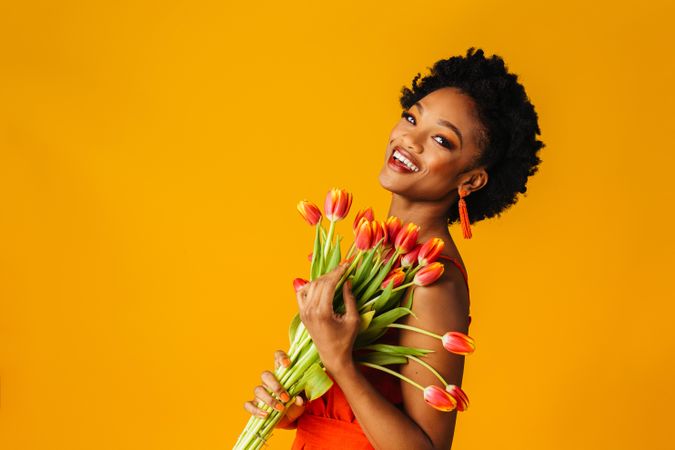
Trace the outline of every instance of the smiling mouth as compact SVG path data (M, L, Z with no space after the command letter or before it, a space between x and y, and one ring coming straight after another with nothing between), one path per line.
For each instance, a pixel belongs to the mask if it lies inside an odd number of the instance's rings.
M418 172L420 169L406 157L401 153L398 150L394 149L391 156L392 162L397 166L406 169L411 172Z

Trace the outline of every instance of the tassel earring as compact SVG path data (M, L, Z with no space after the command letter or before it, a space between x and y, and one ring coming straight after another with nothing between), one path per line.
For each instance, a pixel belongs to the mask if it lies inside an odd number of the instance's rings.
M461 189L459 191L460 199L458 203L460 220L463 233L463 237L466 239L471 239L472 235L467 209L466 202L463 198L466 196L466 192Z

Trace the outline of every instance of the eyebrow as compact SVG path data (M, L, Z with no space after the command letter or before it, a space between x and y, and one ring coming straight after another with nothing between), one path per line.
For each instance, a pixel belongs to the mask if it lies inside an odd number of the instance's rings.
M448 121L443 119L439 119L437 123L453 130L459 138L460 140L460 148L463 147L463 137L461 132L458 127L455 126L455 125ZM414 105L415 107L416 105L422 114L424 113L424 109L420 102L416 102Z

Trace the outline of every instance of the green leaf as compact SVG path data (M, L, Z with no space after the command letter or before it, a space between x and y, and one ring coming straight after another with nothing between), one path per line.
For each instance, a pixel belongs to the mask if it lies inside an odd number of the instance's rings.
M341 259L341 254L340 243L343 237L338 235L336 245L331 250L329 254L327 267L324 272L325 273L329 272L338 266Z
M366 270L370 270L375 251L374 247L373 249L368 250L365 254L365 256L357 268L354 278L354 285L360 285L363 281L363 275Z
M367 349L377 351L383 353L400 355L423 356L430 353L434 353L434 350L401 346L397 345L383 344L373 344L360 348L362 349Z
M320 231L323 235L325 232L319 222L316 226L315 236L312 259L310 271L310 280L314 280L320 276L323 263L322 260L322 241L320 237Z
M292 318L291 323L289 329L289 341L291 345L294 341L295 337L298 327L301 322L301 320L299 316L299 313L295 313L297 314Z
M385 311L384 307L389 301L392 295L393 287L393 281L390 281L377 299L373 304L371 308L377 312Z
M413 301L414 287L410 290L410 294L404 306L405 308L410 309L412 308Z
M333 382L318 362L311 365L304 374L300 382L304 385L304 390L309 401L313 400L322 396L333 384Z
M358 331L365 331L369 326L375 313L375 311L369 311L361 315L360 330Z
M356 356L355 359L358 362L367 362L379 365L406 364L407 362L407 357L393 354L378 352L372 352L370 353Z
M402 307L398 307L377 316L372 320L368 329L358 334L355 343L355 348L359 348L365 345L371 344L385 333L388 325L394 322L405 315L412 313L412 311L407 308Z

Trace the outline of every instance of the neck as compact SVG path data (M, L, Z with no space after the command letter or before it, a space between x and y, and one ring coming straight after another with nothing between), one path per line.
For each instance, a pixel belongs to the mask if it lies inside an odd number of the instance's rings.
M449 232L447 222L447 205L443 202L426 202L414 201L394 193L393 192L389 210L388 216L395 216L402 220L404 225L409 222L416 223L420 228L418 241L422 243L433 237L438 237L446 241L446 248L450 250L456 246Z

